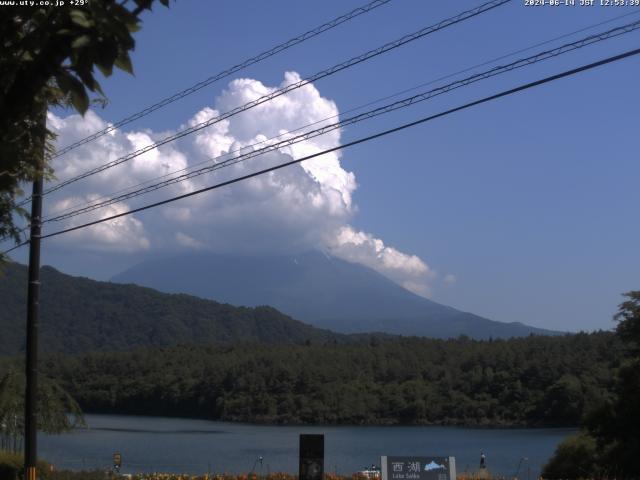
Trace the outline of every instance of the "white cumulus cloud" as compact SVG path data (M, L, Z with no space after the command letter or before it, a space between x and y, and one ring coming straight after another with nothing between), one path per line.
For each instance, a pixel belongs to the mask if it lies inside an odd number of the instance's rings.
M80 248L92 251L107 252L132 252L149 250L150 242L142 222L133 216L123 216L96 225L89 228L83 228L67 233L67 241ZM122 205L111 205L101 210L93 219L101 219L127 212L128 208ZM84 222L73 220L64 227L72 227ZM94 195L89 195L87 200L95 200Z
M392 279L407 289L423 296L430 296L429 280L435 276L427 264L417 256L403 253L392 247L385 245L383 241L368 233L354 230L351 226L347 225L342 227L336 232L328 237L328 247L330 252L337 257L356 263L365 265Z
M213 191L193 196L169 205L124 217L55 238L59 247L103 251L138 252L204 249L224 253L276 253L320 249L347 260L368 266L418 294L429 296L429 285L435 274L422 259L387 245L373 234L356 230L348 223L357 210L352 198L357 185L354 173L342 168L340 151L332 153ZM48 197L45 217L64 212L79 204L101 198L143 182L197 165L210 165L273 142L272 137L286 138L294 135L288 132L306 125L336 122L339 111L334 102L321 96L315 86L308 85L149 152L132 160L64 188ZM123 212L151 202L182 194L267 167L340 145L340 130L247 160L139 197L67 220L47 224L48 232ZM146 130L125 132L116 130L92 142L55 159L54 166L59 182L139 149L161 138L161 134ZM244 78L232 81L212 105L199 110L179 128L197 124L300 79L297 73L287 72L281 86L269 87L256 80ZM49 113L48 124L57 133L59 146L67 145L109 125L94 112L90 111L83 118L78 115L63 117Z

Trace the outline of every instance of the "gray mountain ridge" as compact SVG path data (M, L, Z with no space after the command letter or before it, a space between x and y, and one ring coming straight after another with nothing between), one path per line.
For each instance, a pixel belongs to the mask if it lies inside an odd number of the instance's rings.
M372 269L315 251L300 254L273 256L246 256L199 253L160 258L143 262L113 277L111 281L118 283L132 283L168 293L184 293L238 306L254 306L268 305L300 321L319 327L343 333L374 332L442 338L450 338L465 335L474 339L505 338L534 334L553 335L559 332L532 327L518 322L505 323L491 320L428 300L405 289Z

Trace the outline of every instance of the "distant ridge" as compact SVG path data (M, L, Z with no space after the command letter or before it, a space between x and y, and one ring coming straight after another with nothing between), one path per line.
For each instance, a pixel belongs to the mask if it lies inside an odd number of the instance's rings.
M184 344L199 345L248 343L253 342L272 344L292 344L348 341L346 336L313 327L293 319L268 306L252 308L236 307L183 294L167 294L143 287L102 282L66 275L47 265L41 269L40 330L40 351L52 352L77 353L96 350L107 351L125 351L143 347L164 347ZM12 355L24 350L25 336L27 269L24 265L12 263L5 266L0 279L0 355Z
M280 256L246 256L195 254L156 259L143 262L112 278L114 282L139 284L170 293L181 292L232 304L245 306L270 305L295 318L315 326L345 333L378 331L393 334L448 338L464 335L477 339L517 337L531 334L550 335L560 333L528 326L518 322L506 323L494 321L428 300L410 292L369 268L329 256L321 252L313 251L298 255Z

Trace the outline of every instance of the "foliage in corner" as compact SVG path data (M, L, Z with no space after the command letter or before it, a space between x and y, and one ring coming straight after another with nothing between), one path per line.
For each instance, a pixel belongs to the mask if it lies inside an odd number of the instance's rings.
M578 434L570 436L557 447L556 451L547 464L543 467L542 476L545 479L571 479L590 478L597 469L597 446L594 438L583 432Z
M629 299L619 306L619 311L614 318L618 322L617 333L626 344L631 355L640 359L640 291L632 291L623 295Z
M53 173L47 162L51 156L53 135L46 128L44 120L47 105L71 105L83 115L89 107L91 93L104 99L104 93L94 74L96 68L106 77L112 73L114 66L129 73L134 73L129 53L135 48L133 33L139 30L141 13L152 8L154 0L136 0L130 1L102 0L87 2L83 5L58 7L17 6L3 12L0 18L0 160L0 240L10 238L18 242L20 232L14 222L14 216L27 218L26 212L17 207L15 199L21 194L20 183L31 181L41 175L49 178ZM168 6L169 0L159 0L161 4ZM43 141L48 145L43 156Z
M25 427L24 423L25 401L24 393L25 389L25 377L24 372L11 367L0 379L0 449L15 452L20 451ZM53 434L69 431L76 426L84 426L85 422L83 414L77 402L53 380L45 377L39 380L37 411L38 415L37 422L39 430L46 433Z
M632 291L624 294L627 300L620 304L618 312L613 318L618 322L616 333L623 345L623 353L613 389L614 396L590 412L585 419L585 427L579 437L570 439L559 446L543 475L547 478L573 478L584 477L630 479L640 478L640 405L640 291Z

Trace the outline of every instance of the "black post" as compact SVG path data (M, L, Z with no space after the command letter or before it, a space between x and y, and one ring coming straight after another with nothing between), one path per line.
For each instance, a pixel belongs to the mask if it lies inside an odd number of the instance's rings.
M322 480L324 477L324 434L300 434L299 469L299 480Z
M30 240L28 281L26 355L26 379L25 412L25 480L36 480L37 448L37 357L38 345L37 340L39 304L39 289L41 226L43 181L41 175L33 184Z

